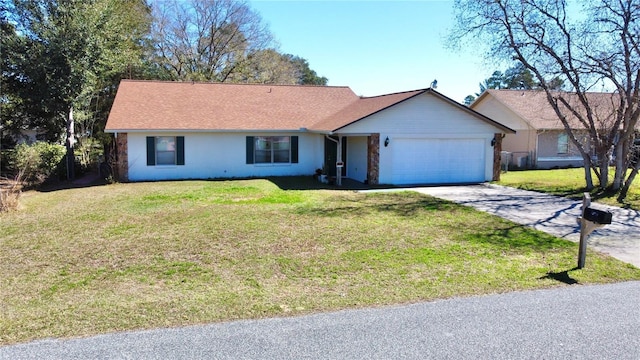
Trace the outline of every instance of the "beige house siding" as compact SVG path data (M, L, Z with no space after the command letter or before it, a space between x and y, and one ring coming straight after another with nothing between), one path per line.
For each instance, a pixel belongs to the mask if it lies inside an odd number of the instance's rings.
M503 151L506 152L509 159L502 162L507 161L511 167L525 168L529 168L534 166L536 155L536 145L537 131L530 129L525 130L517 130L517 134L507 134L503 140L502 144L503 146Z
M492 97L485 97L481 102L472 104L470 108L516 131L527 129L530 127L521 117L503 105Z
M581 155L576 146L569 139L568 146L568 151L564 153L559 152L558 144L561 134L565 134L565 132L560 130L547 130L538 132L538 155L537 168L546 169L557 167L579 167L583 165L583 160ZM585 134L581 134L577 136L581 142L586 143L588 138Z
M537 132L525 121L518 115L503 105L492 97L490 96L484 98L481 102L473 104L472 109L509 127L517 131L515 134L506 134L502 142L503 157L502 164L508 163L510 167L518 167L527 168L532 167L535 162L535 156Z
M566 133L559 121L546 121L551 117L555 117L554 113L549 113L548 109L533 108L541 102L547 104L537 96L533 96L528 93L523 94L521 98L514 99L512 95L519 95L519 93L509 90L503 93L498 90L493 90L484 94L472 104L471 108L515 130L517 134L507 134L503 140L503 164L508 163L510 167L521 168L533 168L546 169L558 167L579 167L583 165L583 159L577 148L569 138L567 151L558 152L558 140L560 135ZM586 144L588 140L587 132L578 130L578 140ZM500 100L495 96L510 95L503 100L513 101L511 103ZM523 111L529 118L522 117Z

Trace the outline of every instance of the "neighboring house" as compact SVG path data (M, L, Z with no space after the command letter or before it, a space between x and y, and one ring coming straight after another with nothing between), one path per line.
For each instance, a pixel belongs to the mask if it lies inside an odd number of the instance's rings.
M500 142L504 134L515 133L512 129L472 110L431 89L425 89L372 97L358 97L349 87L265 85L144 81L122 80L104 131L115 134L119 177L124 181L179 179L236 178L276 176L311 175L322 168L339 183L342 176L372 184L422 184L471 183L489 181L499 174Z
M18 134L8 134L11 148L15 142L15 144L20 144L24 143L29 145L34 143L38 141L42 141L45 137L45 131L38 129L21 129ZM0 124L0 140L5 139L5 135L7 135L8 131L6 133ZM0 148L6 146L6 144L0 144Z
M583 165L583 159L577 148L570 140L560 120L547 100L546 95L543 91L521 90L490 89L485 91L471 104L470 108L503 124L515 130L517 134L509 134L503 139L502 149L507 152L506 156L510 166L520 168L532 168L547 169L557 167L579 167ZM586 130L574 130L578 139L586 144L588 137ZM610 94L598 93L594 95L606 95L610 100ZM573 123L574 129L583 127Z

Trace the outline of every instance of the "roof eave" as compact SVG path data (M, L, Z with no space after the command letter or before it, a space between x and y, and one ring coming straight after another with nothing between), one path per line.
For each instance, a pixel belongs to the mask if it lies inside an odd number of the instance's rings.
M310 132L317 132L306 128L292 129L128 129L124 128L122 129L105 129L105 133L147 133L151 132L158 133L173 133L177 132L184 133L201 133L205 132L212 133L245 133L249 132L254 133L258 132L267 133L297 132L301 133Z

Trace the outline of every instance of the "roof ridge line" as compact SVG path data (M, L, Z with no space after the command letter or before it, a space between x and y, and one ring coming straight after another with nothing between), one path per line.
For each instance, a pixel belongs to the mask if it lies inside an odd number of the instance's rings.
M428 90L431 88L421 88L423 89L419 89L404 91L395 92L391 93L383 94L371 96L359 96L360 99L370 99L380 97L403 94L417 92L423 92Z
M204 85L219 85L234 86L232 85L241 86L268 86L272 87L276 86L281 87L295 87L318 88L350 88L349 86L343 85L324 85L302 84L274 84L252 83L232 83L226 82L204 81L191 81L187 80L183 81L175 80L155 80L133 79L121 79L121 82L155 83L168 84L181 84Z

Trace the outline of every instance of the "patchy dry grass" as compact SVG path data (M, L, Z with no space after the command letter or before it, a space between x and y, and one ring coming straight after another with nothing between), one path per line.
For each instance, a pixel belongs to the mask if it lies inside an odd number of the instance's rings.
M581 284L640 279L640 270L596 252L589 252L587 268L573 271L577 255L577 245L468 208L416 193L361 193L326 190L282 190L268 180L208 182L198 181L120 184L40 193L27 191L22 199L22 210L0 215L0 304L0 345L48 337L70 337L124 330L177 326L245 318L256 318L408 302L563 285L567 277Z
M20 199L22 192L22 185L19 181L10 179L0 178L0 213L5 212L16 210L19 208L20 203Z

